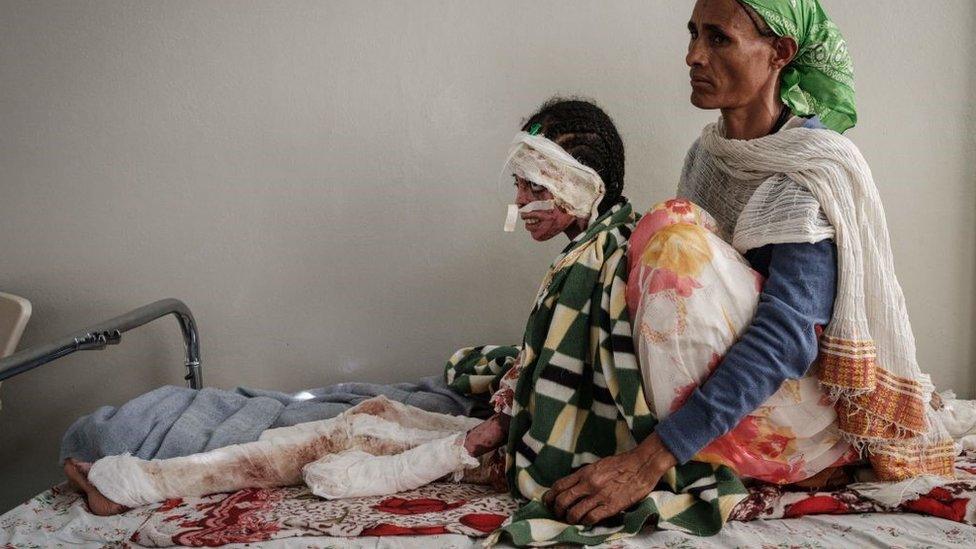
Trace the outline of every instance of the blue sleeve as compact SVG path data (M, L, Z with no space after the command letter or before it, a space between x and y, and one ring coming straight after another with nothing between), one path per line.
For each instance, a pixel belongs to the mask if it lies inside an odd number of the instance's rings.
M774 393L785 380L803 377L818 355L818 338L815 325L826 325L831 317L836 288L836 248L832 239L815 243L771 244L760 249L769 259L768 273L753 320L740 339L729 350L709 379L692 393L684 405L658 424L656 431L664 444L681 463L687 462L711 441L731 430L745 416L756 409Z

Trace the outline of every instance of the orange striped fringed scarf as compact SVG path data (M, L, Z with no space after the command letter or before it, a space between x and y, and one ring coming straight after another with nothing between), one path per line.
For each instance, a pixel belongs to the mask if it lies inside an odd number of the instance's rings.
M734 182L755 187L736 222L731 244L741 252L771 243L812 242L832 237L837 247L838 275L833 315L820 339L819 380L836 403L839 427L853 445L867 454L880 480L898 480L928 474L952 477L956 446L929 402L934 390L929 376L923 373L916 362L915 343L902 290L896 278L883 208L869 167L853 142L834 131L789 125L769 136L748 140L725 139L722 119L704 128L699 145L709 154L707 167L697 174L687 169L681 182L684 189L709 186L708 179L719 172ZM697 196L708 196L703 188L697 189Z
M839 428L861 446L867 446L869 459L881 480L900 480L922 474L930 474L952 477L955 454L955 443L947 433L942 437L929 437L927 418L931 409L927 404L926 390L918 380L897 376L878 365L875 345L872 340L854 340L823 336L820 341L820 382L837 397L836 405Z

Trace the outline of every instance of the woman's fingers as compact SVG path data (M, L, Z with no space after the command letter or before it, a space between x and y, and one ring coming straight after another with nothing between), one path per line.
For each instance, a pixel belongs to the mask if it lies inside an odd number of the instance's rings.
M675 460L669 452L655 452L648 455L644 452L629 451L618 455L603 458L554 483L551 489L541 499L553 512L556 517L571 523L592 525L623 511L631 505L646 497L653 489L665 471L674 465Z
M573 486L579 482L579 470L555 482L550 489L543 496L542 500L545 505L551 508L556 498L559 494Z
M595 497L585 497L570 508L566 514L566 521L571 524L579 524L584 523L584 517L596 509L602 506L603 504L600 500Z
M582 484L578 484L560 493L555 497L555 501L552 508L557 517L561 518L565 515L567 510L573 506L577 501L589 495Z
M581 519L580 523L591 526L596 524L605 519L615 514L620 511L614 511L613 508L603 504L599 504L591 510Z

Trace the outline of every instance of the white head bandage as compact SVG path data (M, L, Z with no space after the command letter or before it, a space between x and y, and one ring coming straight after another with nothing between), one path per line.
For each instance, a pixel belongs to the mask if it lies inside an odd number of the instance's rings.
M518 133L512 143L503 174L512 174L549 190L553 196L555 204L576 217L587 218L591 223L597 216L597 208L605 193L604 183L595 170L582 164L560 146L542 135L533 135L524 131ZM509 220L514 215L510 206ZM533 210L545 209L535 205ZM506 229L511 225L506 222Z

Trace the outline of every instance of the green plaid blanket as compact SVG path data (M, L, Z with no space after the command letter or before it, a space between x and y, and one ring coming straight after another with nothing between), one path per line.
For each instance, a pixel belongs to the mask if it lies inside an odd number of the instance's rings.
M699 535L712 535L721 528L734 505L746 497L746 489L728 467L693 462L672 469L649 496L625 512L594 527L559 522L539 500L553 482L598 459L630 450L653 431L656 421L645 402L625 298L627 274L626 246L637 219L629 202L612 208L572 241L554 261L544 279L527 322L522 347L485 346L463 349L454 355L446 368L447 383L465 394L489 394L497 388L500 379L520 354L521 370L516 387L507 451L506 470L513 495L528 502L486 540L490 546L506 535L518 546L564 543L596 544L636 534L650 520L656 520L658 528L675 529Z

